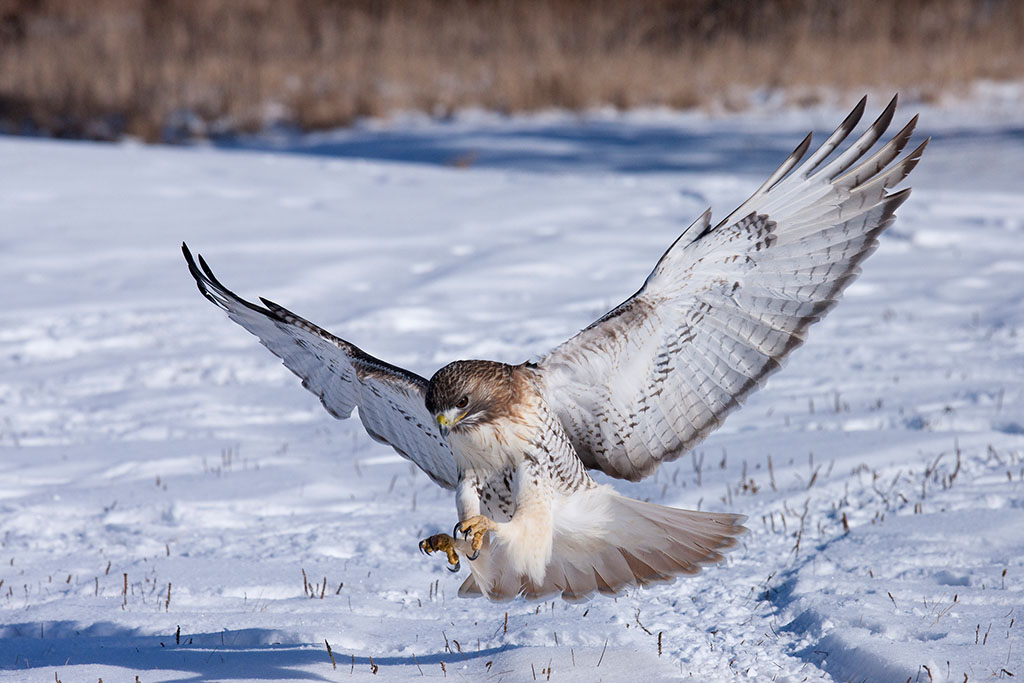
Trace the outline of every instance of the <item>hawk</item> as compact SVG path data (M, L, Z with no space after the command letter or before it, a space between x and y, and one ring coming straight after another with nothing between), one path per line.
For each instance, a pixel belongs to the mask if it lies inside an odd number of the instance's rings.
M438 485L455 491L458 521L452 534L436 534L419 542L424 553L444 552L451 570L458 572L464 555L471 570L458 593L501 600L555 596L575 601L697 573L703 565L718 562L745 529L741 515L684 510L631 499L591 477L591 469L634 482L691 450L775 370L804 339L808 327L832 309L910 191L887 192L916 166L928 141L897 160L912 136L917 116L868 157L893 120L896 97L859 139L837 153L864 113L865 97L819 149L803 160L811 144L810 134L746 202L714 226L708 209L673 242L635 295L538 360L515 365L483 360L458 360L440 369L429 380L376 358L275 303L261 298L262 305L241 299L220 282L200 255L197 262L183 243L183 254L201 293L254 335L316 394L331 415L344 420L356 409L366 432L417 465Z

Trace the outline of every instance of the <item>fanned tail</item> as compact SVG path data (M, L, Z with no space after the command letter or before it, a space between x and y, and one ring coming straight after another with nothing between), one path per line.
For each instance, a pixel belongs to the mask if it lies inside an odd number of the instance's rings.
M488 543L478 560L472 563L472 573L459 590L460 597L483 595L495 601L509 600L521 595L529 599L544 599L559 595L567 601L583 601L595 594L616 595L633 587L673 581L677 576L698 574L703 566L723 561L723 552L736 545L737 536L745 532L742 515L684 510L640 501L622 496L609 487L601 486L575 495L570 509L559 510L550 561L541 580L511 570L506 557L506 549L495 543Z

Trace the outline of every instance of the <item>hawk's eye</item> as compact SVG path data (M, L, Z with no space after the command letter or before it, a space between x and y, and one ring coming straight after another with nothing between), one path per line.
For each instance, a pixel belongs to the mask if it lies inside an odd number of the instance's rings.
M463 409L467 407L469 402L468 396L464 396L458 400L458 401L455 405L456 408Z

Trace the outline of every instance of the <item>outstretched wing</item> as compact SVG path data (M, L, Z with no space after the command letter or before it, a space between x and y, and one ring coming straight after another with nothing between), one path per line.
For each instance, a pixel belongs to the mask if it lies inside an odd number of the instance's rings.
M886 190L902 180L918 162L927 140L905 158L895 161L911 137L917 116L874 154L866 156L891 123L896 104L895 97L876 122L844 152L832 155L861 119L865 98L821 147L799 166L810 145L810 135L749 199L724 220L711 228L710 209L688 228L664 254L638 293L538 361L545 378L545 398L557 413L585 465L634 481L651 473L662 461L675 459L697 445L803 341L806 329L834 306L845 287L859 274L859 264L876 248L878 235L894 221L894 211L909 196L909 188L889 195Z
M340 419L348 418L357 406L360 420L371 437L391 446L401 455L416 464L435 482L445 488L454 489L457 483L457 468L448 444L441 436L424 403L427 381L419 375L386 363L367 354L358 348L266 299L262 299L263 307L242 299L221 284L200 255L198 266L184 242L182 251L200 291L209 300L226 311L229 317L260 339L261 343L281 359L286 367L302 379L302 385L317 395L329 413Z

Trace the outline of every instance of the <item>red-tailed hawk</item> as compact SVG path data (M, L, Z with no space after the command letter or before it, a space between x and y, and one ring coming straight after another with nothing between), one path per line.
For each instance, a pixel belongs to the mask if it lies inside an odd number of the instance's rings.
M695 447L802 342L808 326L832 308L910 191L889 192L919 161L927 140L902 159L896 160L912 135L916 117L871 156L866 156L890 125L896 105L895 97L873 125L842 152L835 152L863 116L865 99L806 162L810 134L747 201L714 227L706 211L670 246L636 294L538 361L514 365L479 360L457 361L440 369L430 380L377 359L269 300L258 305L239 298L219 282L201 256L198 265L185 245L182 250L201 292L282 359L335 417L348 418L355 407L367 432L419 466L438 485L455 490L459 522L452 535L437 534L420 542L424 552L444 551L453 572L460 570L459 554L469 558L471 571L459 595L481 594L496 600L558 596L573 600L697 573L703 564L718 562L744 529L739 515L681 510L631 499L592 479L588 469L635 481Z

